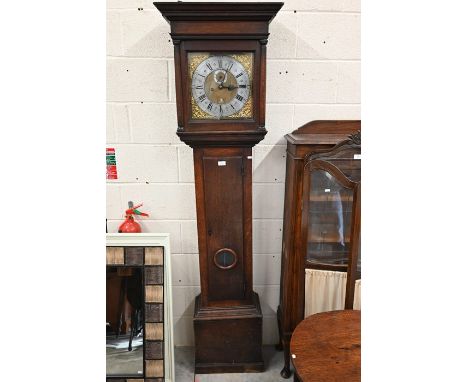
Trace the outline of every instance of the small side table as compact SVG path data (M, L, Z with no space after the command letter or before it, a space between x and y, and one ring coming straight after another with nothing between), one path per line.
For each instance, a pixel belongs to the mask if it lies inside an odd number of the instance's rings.
M291 340L291 352L292 362L295 368L294 381L305 382L318 381L322 382L333 381L360 382L361 372L361 332L360 328L361 314L360 310L340 310L315 314L308 317L299 324L294 331Z

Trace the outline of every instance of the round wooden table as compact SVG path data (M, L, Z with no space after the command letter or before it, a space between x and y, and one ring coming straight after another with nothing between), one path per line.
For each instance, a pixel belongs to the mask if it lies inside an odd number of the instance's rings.
M295 368L295 381L307 382L312 381L344 381L349 382L360 381L361 340L360 319L362 313L358 310L341 310L315 314L308 317L297 326L292 335L290 346L292 362Z

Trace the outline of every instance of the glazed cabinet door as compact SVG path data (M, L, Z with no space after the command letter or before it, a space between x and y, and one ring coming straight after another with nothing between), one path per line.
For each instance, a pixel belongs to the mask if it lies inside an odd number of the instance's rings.
M352 308L355 280L360 277L360 145L351 146L347 145L324 155L312 157L306 161L304 176L303 195L303 209L302 213L303 225L302 241L304 258L304 267L316 269L347 272L348 276L345 308Z
M353 222L354 189L345 187L333 174L320 168L314 168L310 173L310 182L307 237L306 266L317 266L326 265L328 268L346 272L351 243L351 233Z

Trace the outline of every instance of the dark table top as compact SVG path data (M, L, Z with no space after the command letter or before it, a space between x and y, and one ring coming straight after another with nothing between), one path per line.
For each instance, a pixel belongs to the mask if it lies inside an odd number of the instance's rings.
M361 312L357 310L341 310L315 314L308 317L297 326L293 333L290 346L292 362L296 370L296 376L301 382L318 381L337 381L356 382L360 381L361 367L361 332L360 328Z

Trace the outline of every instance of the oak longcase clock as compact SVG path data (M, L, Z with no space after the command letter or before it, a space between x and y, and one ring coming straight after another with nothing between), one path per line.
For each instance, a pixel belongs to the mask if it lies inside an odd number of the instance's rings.
M252 270L252 147L264 138L265 133L266 51L269 24L284 3L176 2L155 2L155 6L170 24L174 51L178 137L194 149L194 159L201 293L196 299L194 317L196 373L264 371L264 364L261 350L262 340L262 315L258 295L253 291Z

